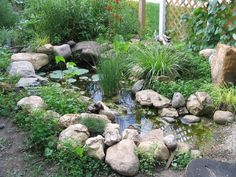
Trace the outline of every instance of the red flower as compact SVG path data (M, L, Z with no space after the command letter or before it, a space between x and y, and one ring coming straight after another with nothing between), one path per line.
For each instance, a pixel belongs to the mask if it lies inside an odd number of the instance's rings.
M108 4L106 8L106 9L109 13L111 10L111 6Z

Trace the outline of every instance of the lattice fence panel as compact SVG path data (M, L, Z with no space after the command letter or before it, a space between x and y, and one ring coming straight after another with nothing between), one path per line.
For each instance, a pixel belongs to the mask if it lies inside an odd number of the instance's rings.
M195 9L193 8L202 7L206 7L202 2L193 0L166 0L166 30L174 36L180 39L184 38L186 36L187 26L181 19L182 16L186 14L187 15L191 14L191 12ZM219 0L218 3L228 3L228 1L226 0ZM231 2L235 4L234 0Z
M187 14L187 15L191 13L192 12L194 8L199 7L204 5L201 2L192 0L166 0L166 28L168 32L169 32L173 35L179 38L183 38L185 36L186 28L187 30L187 25L182 21L181 20L181 16Z

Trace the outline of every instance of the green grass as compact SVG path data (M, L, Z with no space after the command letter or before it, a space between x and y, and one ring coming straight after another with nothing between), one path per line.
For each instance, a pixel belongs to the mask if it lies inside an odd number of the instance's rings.
M100 86L101 86L105 96L110 97L114 96L119 93L118 92L120 88L121 72L121 67L120 60L117 58L113 58L115 59L103 59L103 60L100 64L98 71L100 78Z
M48 106L48 109L54 110L63 115L64 114L69 114L85 112L86 108L87 105L79 99L80 95L78 92L73 92L66 90L61 87L55 86L57 85L54 85L50 86L40 87L40 95L45 102Z
M146 12L147 24L147 30L148 34L152 37L155 30L158 32L159 30L159 4L155 3L147 2L146 8L147 14Z
M79 119L79 123L86 126L91 134L94 136L101 134L103 134L104 130L106 126L106 124L105 120L99 119L97 118L88 117L84 118L80 120Z

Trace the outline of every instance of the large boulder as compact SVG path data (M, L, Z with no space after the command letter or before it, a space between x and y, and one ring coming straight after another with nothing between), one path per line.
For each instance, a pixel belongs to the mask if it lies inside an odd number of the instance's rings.
M75 45L72 49L72 52L77 56L83 60L90 62L94 62L94 59L98 58L101 54L101 47L97 42L93 41L83 41L85 42L80 42Z
M41 53L16 53L18 54L14 54L11 56L11 60L12 62L27 61L33 64L33 65L36 71L37 70L38 70L49 63L49 59L48 55Z
M84 142L89 138L89 134L90 135L86 126L79 124L73 124L75 125L71 125L60 133L59 137L59 141L58 148L62 148L63 147L67 144L69 144L73 147L77 147L82 146L86 143Z
M9 67L8 69L9 71L9 75L12 76L18 76L28 78L34 76L35 76L35 71L33 66L32 63L31 63L27 61L21 61L17 62L12 62Z
M71 49L69 44L62 44L64 45L57 46L53 46L53 49L56 55L61 56L65 58L69 58L72 54Z
M207 93L203 92L197 92L194 94L190 95L190 96L187 101L187 108L190 113L194 115L206 115L211 114L213 106L212 100L210 96Z
M157 108L162 108L170 106L171 102L169 99L152 90L143 90L136 93L136 100L143 106L153 106Z
M216 53L216 49L204 49L200 51L199 54L201 56L207 59L209 59L210 56Z
M37 96L28 96L30 97L25 97L21 99L21 100L17 102L17 106L21 107L23 109L27 110L29 112L33 112L33 111L42 109L46 108L46 104L44 102L41 97Z
M106 160L106 161L111 167L114 170L120 174L126 176L134 176L138 173L139 167L139 160L137 156L135 154L135 150L136 146L134 142L131 140L128 139L120 141L118 144L112 146L107 149Z
M85 143L86 147L88 147L88 155L92 157L96 158L100 160L103 160L105 158L104 147L104 138L100 135L98 135L98 136L87 139Z
M228 123L232 123L233 122L235 117L233 113L228 111L216 111L214 114L213 118L215 123L219 124L224 125Z
M116 143L120 141L121 139L120 130L119 132L120 128L119 130L119 125L117 124L108 123L106 127L103 136L104 134L105 139L105 143L107 146L111 146Z
M213 83L217 85L223 85L230 82L231 83L236 84L236 69L235 71L236 63L236 48L222 44L218 44L217 47L216 53L211 63L211 71Z

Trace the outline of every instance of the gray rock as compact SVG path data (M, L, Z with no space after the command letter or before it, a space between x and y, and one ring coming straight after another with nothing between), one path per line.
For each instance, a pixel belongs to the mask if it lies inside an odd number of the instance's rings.
M79 57L83 60L88 61L92 61L97 58L101 55L101 47L97 42L93 41L83 41L85 42L80 42L75 45L72 49L73 54L74 54L78 57Z
M54 46L53 49L55 51L56 55L61 56L63 56L65 58L69 58L72 54L71 50L70 45L66 44L65 44L58 46Z
M188 165L186 170L185 175L187 177L235 177L236 171L235 163L229 163L213 160L201 158L201 159L192 160Z
M232 123L233 122L235 117L233 113L228 111L216 111L214 114L213 118L215 123L219 124L224 125L228 123Z
M179 116L183 116L189 114L189 112L186 107L182 107L177 109Z
M19 88L24 88L26 89L28 87L37 87L43 85L47 85L48 81L48 80L39 76L35 77L37 76L33 77L27 78L22 78L17 82L16 87Z
M176 109L174 108L163 108L163 109L159 111L161 117L168 117L177 118L178 117L178 113Z
M192 115L185 115L182 119L181 117L181 121L183 124L187 124L187 125L200 122L201 121L200 117L199 117Z
M170 134L170 135L165 136L163 140L164 144L166 145L169 150L174 151L177 147L177 143L176 139L174 135Z
M9 67L8 69L9 71L9 75L12 76L18 76L27 78L30 77L35 76L35 71L33 66L32 63L31 63L27 61L21 61L17 62L12 62Z
M180 92L175 92L177 93L174 93L172 100L172 107L177 108L184 107L185 105L185 100L183 96Z
M35 70L38 70L49 63L49 59L48 55L41 53L16 53L18 54L13 54L11 57L11 61L14 62L27 61L31 63L32 63L32 66L33 64Z
M0 129L1 129L5 128L5 124L0 124Z
M127 176L134 176L138 173L139 167L139 160L137 156L135 154L135 150L136 146L134 142L132 140L126 139L121 141L115 145L112 146L107 149L107 152L105 161L110 165L112 169L122 175Z
M190 113L197 116L200 115L207 115L211 114L213 106L212 100L210 96L207 93L203 92L197 92L194 94L190 95L190 96L187 101L187 108Z
M132 90L132 92L135 93L139 91L141 91L144 86L144 82L146 81L143 80L139 80L133 85Z
M76 44L76 42L72 40L68 41L67 43L70 47L74 47Z
M173 123L177 121L177 119L170 117L163 117L160 119L162 119L168 123Z

